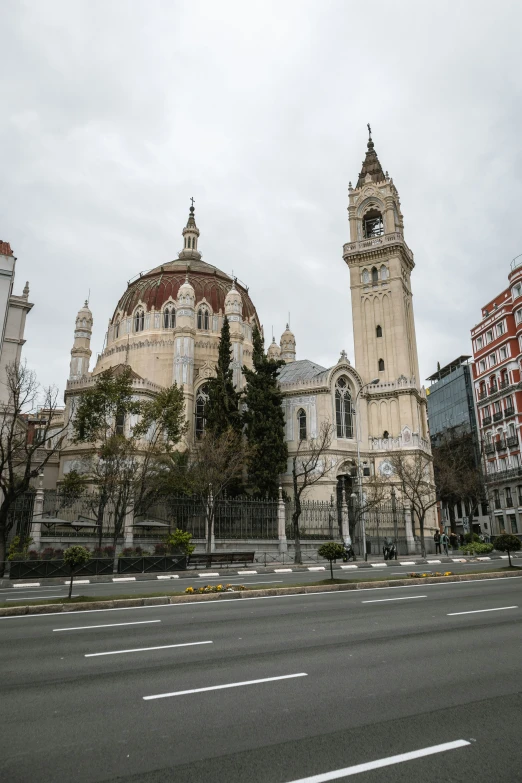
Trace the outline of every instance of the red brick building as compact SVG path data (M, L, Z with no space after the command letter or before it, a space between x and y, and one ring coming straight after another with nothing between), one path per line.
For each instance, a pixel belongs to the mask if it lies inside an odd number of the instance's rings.
M474 361L473 375L478 424L482 448L484 469L489 498L493 516L492 533L496 534L504 530L510 533L522 533L522 464L520 450L522 419L522 258L513 260L508 278L509 286L482 308L482 319L471 331Z

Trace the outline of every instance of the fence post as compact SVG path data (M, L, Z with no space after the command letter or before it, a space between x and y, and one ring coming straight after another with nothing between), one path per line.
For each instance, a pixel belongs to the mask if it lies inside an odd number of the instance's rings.
M124 521L124 547L133 547L133 535L134 513L134 506L131 498L131 503L127 506L127 509Z
M349 529L349 525L348 506L346 498L346 492L344 484L342 487L341 514L342 536L344 544L347 546L351 545L351 539Z
M33 510L33 515L31 529L31 535L35 547L38 551L41 546L41 528L44 505L43 474L43 471L39 476L38 486L37 488Z
M286 512L282 492L282 487L279 485L278 517L278 527L279 549L279 553L283 555L288 552L288 547L286 533Z
M406 508L404 510L404 516L405 528L407 543L407 548L408 554L416 554L416 547L414 538L412 530L412 514L410 509Z

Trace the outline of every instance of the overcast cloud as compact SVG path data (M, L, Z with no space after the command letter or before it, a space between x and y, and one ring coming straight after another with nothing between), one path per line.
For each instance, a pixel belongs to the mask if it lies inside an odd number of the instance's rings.
M272 327L278 340L290 312L299 355L330 367L344 347L353 361L349 273L342 259L342 244L348 240L347 187L356 180L366 148L366 122L370 122L381 165L392 175L401 197L406 240L414 253L413 292L422 379L460 354L470 353L469 329L480 319L480 307L506 285L510 260L522 251L520 212L522 191L520 50L522 7L519 2L399 2L204 0L34 0L30 2L3 0L0 5L1 55L1 149L0 238L10 242L17 259L17 294L28 278L34 307L28 319L24 355L43 383L65 387L76 312L89 294L94 318L93 361L102 347L107 323L130 277L178 256L190 198L194 196L203 258L247 283L269 342Z

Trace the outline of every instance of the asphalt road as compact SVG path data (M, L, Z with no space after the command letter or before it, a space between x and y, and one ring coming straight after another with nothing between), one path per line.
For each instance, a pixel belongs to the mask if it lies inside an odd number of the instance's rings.
M237 600L0 619L0 657L3 676L0 681L1 725L0 781L35 783L116 781L213 783L316 783L353 777L367 783L418 780L511 783L522 779L521 707L522 582L521 578Z
M278 574L273 573L243 574L234 573L217 577L208 577L204 570L195 573L188 578L161 580L152 575L148 580L106 582L89 584L78 584L74 586L73 595L108 597L144 594L182 592L189 586L198 587L204 584L213 584L224 583L252 585L260 588L264 585L274 587L308 583L313 584L330 576L328 563L324 571L302 571ZM342 569L338 566L334 567L334 577L345 579L372 579L378 576L386 577L404 575L411 571L422 572L451 570L454 574L480 570L502 570L508 564L503 559L479 563L460 563L408 566L401 566L398 561L389 566L382 563L366 568ZM21 600L32 603L57 597L66 597L68 593L68 581L64 578L60 584L46 585L43 579L40 587L9 587L0 589L0 604L8 606ZM522 564L520 559L513 562Z

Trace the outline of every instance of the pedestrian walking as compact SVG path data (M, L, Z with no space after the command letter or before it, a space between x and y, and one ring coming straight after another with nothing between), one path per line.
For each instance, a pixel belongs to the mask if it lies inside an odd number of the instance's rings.
M448 545L449 541L448 536L444 532L440 537L439 549L439 553L441 550L441 546L444 550L446 555L448 555L449 554L448 549Z
M441 545L440 540L441 542L441 536L439 531L437 530L434 535L435 549L435 553L441 553Z
M458 546L458 538L455 532L453 531L452 531L449 536L450 544L453 550L456 550Z

